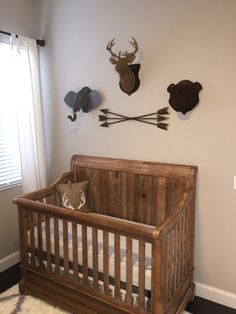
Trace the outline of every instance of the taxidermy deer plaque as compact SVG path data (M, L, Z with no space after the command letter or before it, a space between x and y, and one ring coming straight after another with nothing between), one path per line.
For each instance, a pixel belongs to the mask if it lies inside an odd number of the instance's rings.
M131 64L135 59L137 51L138 51L138 45L136 40L132 37L132 41L130 41L130 44L134 47L134 51L129 53L127 50L125 52L119 51L118 55L113 52L112 49L115 44L115 38L112 39L107 45L107 50L110 52L111 56L109 59L112 64L115 65L115 69L119 74L120 80L119 84L122 91L129 95L133 93L139 88L140 82L138 75L140 67L140 64Z
M184 81L180 81L177 85L173 84L173 83L168 86L167 90L170 94L169 103L174 110L182 113L185 114L189 111L190 111L196 107L199 101L199 93L202 88L201 84L197 82L192 82L188 80L182 80Z

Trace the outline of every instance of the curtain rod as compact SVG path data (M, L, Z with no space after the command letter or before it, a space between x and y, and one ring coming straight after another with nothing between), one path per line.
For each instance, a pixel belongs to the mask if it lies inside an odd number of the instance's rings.
M42 40L36 39L37 46L38 44L40 47L44 47L45 45L45 40ZM3 31L0 31L1 34L5 34L6 35L11 36L11 33Z

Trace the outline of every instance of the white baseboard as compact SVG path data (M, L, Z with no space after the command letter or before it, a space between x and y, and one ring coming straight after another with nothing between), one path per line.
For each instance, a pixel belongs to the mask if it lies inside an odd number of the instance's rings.
M0 260L0 273L4 271L14 265L18 263L19 261L20 263L20 251L17 251L7 256Z
M236 294L231 293L214 287L196 282L195 281L196 287L196 295L200 297L211 301L214 302L236 309Z

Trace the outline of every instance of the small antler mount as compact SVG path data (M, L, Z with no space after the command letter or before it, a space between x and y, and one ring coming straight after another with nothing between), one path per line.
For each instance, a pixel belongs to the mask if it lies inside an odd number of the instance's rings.
M127 94L130 95L136 91L139 88L140 84L139 76L138 76L140 68L140 64L131 64L135 59L136 58L136 54L138 50L138 46L137 42L134 37L131 37L133 41L130 41L131 46L134 48L134 52L123 51L119 51L119 54L113 53L112 49L115 44L115 38L112 39L107 45L107 50L110 52L111 56L109 59L112 64L115 65L115 69L119 74L120 80L119 85L122 91Z

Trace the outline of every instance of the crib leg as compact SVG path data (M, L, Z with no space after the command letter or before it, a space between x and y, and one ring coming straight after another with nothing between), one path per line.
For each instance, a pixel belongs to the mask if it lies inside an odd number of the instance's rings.
M196 288L195 283L192 283L191 290L192 290L192 294L189 300L189 302L192 302L194 300L195 296Z

